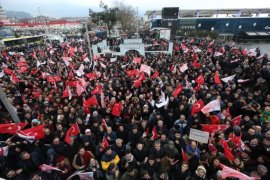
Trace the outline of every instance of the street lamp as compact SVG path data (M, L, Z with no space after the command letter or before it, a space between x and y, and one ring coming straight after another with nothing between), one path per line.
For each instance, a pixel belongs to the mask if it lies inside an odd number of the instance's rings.
M81 23L85 26L86 30L86 34L88 45L90 60L92 64L93 57L92 59L92 54L90 41L88 29L87 24L86 22Z

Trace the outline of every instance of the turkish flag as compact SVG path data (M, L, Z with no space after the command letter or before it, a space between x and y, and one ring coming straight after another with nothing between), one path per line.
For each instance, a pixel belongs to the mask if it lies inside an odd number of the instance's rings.
M127 71L126 72L127 76L132 77L132 76L136 76L141 72L137 70L129 70Z
M44 138L45 134L44 134L43 130L45 126L42 124L31 128L28 128L28 129L17 132L17 133L21 138L22 136L20 135L26 136L26 139L28 135L28 137L32 137L35 139L33 140L38 140Z
M241 173L241 172L226 166L222 164L220 164L221 170L222 168L221 175L222 179L226 179L227 177L232 178L236 178L242 180L259 180L259 178L255 177L250 177L245 174Z
M98 102L95 95L89 98L85 101L84 100L83 106L87 108L91 106L92 105L98 105Z
M65 84L66 86L77 87L78 81L76 80L72 80L74 81L65 81Z
M240 116L234 117L231 121L231 122L233 126L239 126L240 124L242 115L238 115Z
M225 130L230 126L226 125L220 125L222 124L216 125L202 124L200 124L202 128L202 130L210 133L214 133L218 131L223 131Z
M12 134L16 134L18 130L19 131L22 130L27 124L27 122L21 122L19 123L18 123L14 124L16 123L6 124L0 124L0 133L5 134L5 133Z
M140 87L142 85L142 81L140 80L136 80L133 82L133 86L136 88Z
M159 71L156 71L151 77L152 79L156 79L159 75Z
M241 141L242 135L242 133L240 136L236 136L234 133L230 133L229 138L230 140L236 144L237 148L241 148L242 140Z
M229 148L228 144L226 140L220 140L220 142L222 145L224 150L224 154L227 159L233 161L234 161L235 158L233 154L232 154L230 149Z
M202 99L201 99L197 101L193 104L191 112L191 115L193 115L198 112L200 112L203 107L204 107L204 103L203 103Z
M220 77L218 72L216 72L214 76L214 82L217 84L221 84L221 82Z
M204 84L204 78L202 74L200 74L195 80L196 83L200 85Z
M199 83L198 85L194 87L194 89L197 93L201 88L201 85Z
M120 116L122 109L122 103L120 102L118 103L114 103L111 114L118 117Z
M182 85L178 85L178 86L173 92L173 96L175 97L179 96L177 95L180 94L183 89L183 86Z
M66 134L64 141L69 144L71 143L70 138L72 136L78 136L76 135L80 134L80 130L77 123L74 123L69 129Z
M182 147L181 149L182 159L183 161L187 161L188 163L188 159L187 155L183 149Z
M154 126L152 129L152 137L155 141L158 137L158 134L156 128Z
M141 59L142 61L141 57L134 57L133 59L133 63L137 64L141 64Z
M97 74L94 72L86 74L85 75L86 77L90 79L88 80L95 80L97 78Z
M201 66L197 61L193 61L193 65L195 68L199 68Z
M104 151L106 147L110 146L110 145L106 137L104 136L102 141L103 151Z
M102 87L99 83L91 93L93 95L100 95L102 91Z

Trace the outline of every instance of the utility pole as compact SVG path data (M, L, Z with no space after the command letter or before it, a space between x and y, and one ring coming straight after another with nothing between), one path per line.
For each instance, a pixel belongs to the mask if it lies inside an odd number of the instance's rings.
M3 104L9 113L14 122L17 123L21 122L17 114L17 113L9 102L4 91L3 90L1 85L0 88L0 98Z
M87 24L86 22L83 22L84 27L85 25L86 31L86 36L88 44L89 54L91 63L93 63L93 59L92 54L90 41L88 29Z
M136 16L137 24L137 31L136 29L137 33L137 38L139 38L139 26L138 28L139 24L139 20L138 11L138 5L137 8L137 18Z

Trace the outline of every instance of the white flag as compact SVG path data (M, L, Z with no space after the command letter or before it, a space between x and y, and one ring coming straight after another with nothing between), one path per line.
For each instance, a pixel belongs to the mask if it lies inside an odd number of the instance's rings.
M157 108L160 108L168 104L169 102L169 97L167 97L166 100L165 100L160 103L156 104Z
M114 62L118 60L117 59L116 57L114 58L110 58L110 62Z
M217 99L215 100L214 100L210 102L201 109L201 110L204 114L215 111L220 111L221 109L220 105L220 101Z
M142 71L146 73L150 76L151 72L151 67L147 65L143 64L141 64L140 71Z
M105 69L107 66L105 64L101 63L100 62L100 66Z
M223 53L221 53L217 51L216 51L214 55L214 57L218 57L223 55Z
M223 78L221 80L226 83L229 81L232 81L236 75L235 73L234 75Z
M44 62L42 63L37 60L37 68L42 65L46 64L46 62Z
M187 63L186 63L180 67L180 70L183 74L188 68Z
M237 82L240 83L248 82L250 79L238 79Z
M5 74L2 70L0 73L0 78L2 78Z

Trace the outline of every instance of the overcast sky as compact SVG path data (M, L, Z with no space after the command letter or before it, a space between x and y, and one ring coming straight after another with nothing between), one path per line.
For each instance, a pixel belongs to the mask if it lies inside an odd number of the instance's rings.
M40 7L41 14L52 17L65 17L70 16L74 17L79 16L88 16L88 7L95 11L99 11L99 4L100 0L0 0L1 4L5 10L25 11L29 13L34 16L38 16L38 7ZM138 7L140 17L144 14L146 10L160 10L164 7L179 7L181 11L181 9L205 9L234 8L270 8L270 0L123 0L126 4L131 5L136 9ZM110 6L112 5L114 0L103 0L104 3Z

